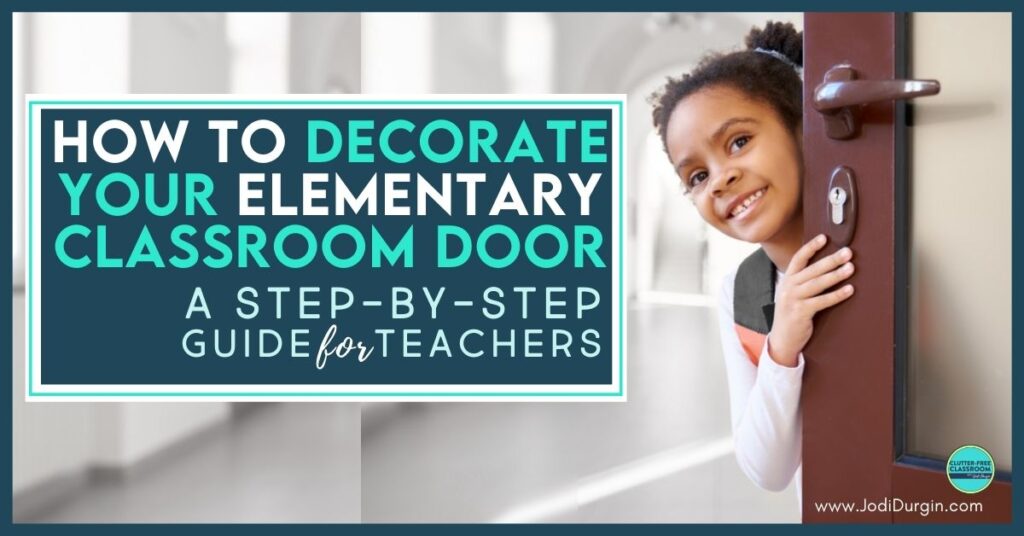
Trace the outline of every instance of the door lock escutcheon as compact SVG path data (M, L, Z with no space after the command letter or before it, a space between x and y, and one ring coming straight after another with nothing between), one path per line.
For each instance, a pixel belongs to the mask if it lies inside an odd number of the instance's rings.
M837 249L849 245L853 239L857 218L857 195L854 172L849 166L839 166L832 171L827 190L827 211L826 234Z

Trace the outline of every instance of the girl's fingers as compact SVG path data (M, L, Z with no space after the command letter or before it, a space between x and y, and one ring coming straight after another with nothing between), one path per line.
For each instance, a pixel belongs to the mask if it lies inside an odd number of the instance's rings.
M852 252L849 247L845 247L817 261L798 273L794 279L794 283L801 284L814 279L826 273L834 270L852 258Z
M808 280L801 284L797 288L797 295L801 297L810 297L818 295L827 289L832 287L844 280L848 279L854 273L855 268L852 262L848 262L833 270ZM805 272L810 270L809 267Z
M854 290L852 285L848 284L837 290L811 298L807 299L806 302L815 313L835 305L847 299L853 295Z
M797 251L791 259L786 271L786 275L789 276L797 273L804 269L812 256L816 252L824 246L826 242L825 235L820 234L806 243Z

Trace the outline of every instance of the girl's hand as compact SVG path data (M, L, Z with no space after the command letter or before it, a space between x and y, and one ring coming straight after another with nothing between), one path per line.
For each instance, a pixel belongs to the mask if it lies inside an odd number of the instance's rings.
M822 294L827 289L850 277L854 272L851 251L847 246L807 267L812 256L826 244L825 235L819 235L804 245L794 254L785 273L785 277L778 289L778 297L775 304L773 326L768 338L768 353L773 360L784 366L793 367L797 365L797 358L813 333L813 317L817 312L842 302L853 295L853 286L849 284L831 292Z

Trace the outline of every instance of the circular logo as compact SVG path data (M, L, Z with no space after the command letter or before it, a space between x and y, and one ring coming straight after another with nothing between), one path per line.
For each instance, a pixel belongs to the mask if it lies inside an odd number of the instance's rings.
M973 445L965 445L955 450L950 456L947 462L946 469L947 477L954 488L964 493L970 494L979 493L988 487L994 478L994 464L991 455L983 448Z

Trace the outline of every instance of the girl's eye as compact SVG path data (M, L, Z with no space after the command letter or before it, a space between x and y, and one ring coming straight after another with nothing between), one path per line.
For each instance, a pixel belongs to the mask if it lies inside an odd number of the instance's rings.
M751 137L747 135L743 135L736 138L731 142L730 147L730 152L734 152L737 151L743 147L750 141Z
M699 171L694 173L688 178L687 183L688 188L692 189L696 187L700 184L707 179L708 173L705 171Z

